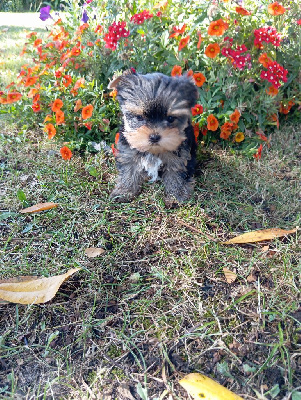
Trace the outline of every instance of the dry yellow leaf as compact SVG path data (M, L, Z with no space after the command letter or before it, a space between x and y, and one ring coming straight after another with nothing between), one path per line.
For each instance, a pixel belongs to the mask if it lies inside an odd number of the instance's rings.
M237 278L237 277L236 273L233 272L226 268L223 268L223 270L227 283L233 283Z
M106 251L102 248L100 248L90 247L92 248L88 248L85 250L85 254L90 258L92 258L97 257L105 252Z
M263 241L267 240L271 240L278 237L282 237L296 232L298 228L295 228L290 230L286 230L275 228L271 228L273 229L268 229L249 232L243 234L233 238L228 241L224 242L221 243L224 244L238 244L251 243Z
M17 277L16 280L18 282L11 282L11 278L7 281L0 284L0 299L11 302L15 303L26 304L35 304L44 303L50 300L54 297L62 283L73 274L79 270L79 268L73 268L62 275L33 279L29 276L30 280L25 280L26 277L22 277L21 283Z
M241 397L235 394L215 381L208 377L202 374L198 373L190 373L178 382L195 400L243 400Z
M30 207L20 210L20 213L33 213L42 211L51 209L56 207L59 205L56 203L51 202L48 202L44 203L39 203Z

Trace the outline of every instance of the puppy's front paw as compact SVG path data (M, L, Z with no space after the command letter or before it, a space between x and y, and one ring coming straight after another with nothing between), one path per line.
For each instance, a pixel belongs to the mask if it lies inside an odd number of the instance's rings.
M115 187L115 189L111 192L110 196L110 200L121 203L128 202L132 201L135 197L135 194L125 190L122 188Z

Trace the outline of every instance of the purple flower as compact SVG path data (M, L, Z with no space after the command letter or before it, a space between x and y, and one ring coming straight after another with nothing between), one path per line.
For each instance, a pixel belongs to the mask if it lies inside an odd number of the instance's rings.
M40 19L43 21L47 20L48 18L52 18L50 14L50 10L51 6L47 6L40 9Z
M87 16L87 12L85 9L82 16L82 19L81 20L85 23L87 23L89 19L88 14Z

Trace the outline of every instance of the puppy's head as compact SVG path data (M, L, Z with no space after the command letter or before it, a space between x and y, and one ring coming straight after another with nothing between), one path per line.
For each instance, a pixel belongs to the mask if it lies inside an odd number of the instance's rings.
M131 147L136 149L141 152L149 152L153 154L159 154L168 151L175 151L186 138L184 132L191 118L191 107L195 105L198 96L198 92L193 80L187 77L169 77L159 73L155 73L143 75L127 72L122 75L111 82L109 88L117 88L117 98L120 104L122 110L124 123L124 135Z

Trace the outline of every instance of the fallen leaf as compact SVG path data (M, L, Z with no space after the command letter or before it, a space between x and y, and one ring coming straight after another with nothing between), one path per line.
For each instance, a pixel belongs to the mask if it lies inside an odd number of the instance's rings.
M85 251L85 254L90 258L94 258L99 256L105 252L106 251L102 248L98 248L92 247L91 248L87 248Z
M269 249L269 245L264 246L262 248L262 252L267 252Z
M230 284L234 282L237 278L237 277L236 273L233 272L226 268L223 268L223 270L227 283L231 283Z
M50 300L54 297L62 283L73 274L79 270L79 268L73 268L62 275L38 278L30 277L21 277L21 282L18 276L13 283L11 278L4 282L0 283L0 299L14 303L27 304L35 304L44 303ZM25 279L29 278L29 280Z
M178 383L196 400L204 399L205 400L243 400L241 397L235 394L215 381L208 377L202 374L198 373L192 373L187 375L182 379Z
M27 208L23 209L18 212L23 213L33 213L42 211L51 209L56 207L59 205L56 203L51 202L47 202L45 203L39 203Z
M257 279L256 275L252 272L251 273L246 279L248 283L256 282L257 280Z
M269 240L271 240L278 237L282 237L296 232L298 228L295 228L290 230L286 230L275 228L271 228L273 229L268 229L249 232L243 234L233 238L228 241L224 242L221 243L224 244L238 244L251 243Z

